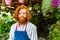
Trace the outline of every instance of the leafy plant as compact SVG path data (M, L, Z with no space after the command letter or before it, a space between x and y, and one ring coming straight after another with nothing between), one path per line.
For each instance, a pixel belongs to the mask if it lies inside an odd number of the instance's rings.
M39 3L36 3L33 7L33 9L38 10L40 9L40 7Z
M49 40L60 40L60 24L59 26L60 22L60 21L56 21L58 22L56 24L52 24L49 29Z
M7 40L7 38L8 38L11 25L15 22L14 19L13 19L11 14L9 13L11 12L6 13L8 12L2 11L0 15L0 35L1 33L0 38L2 40L3 36L5 40Z
M50 9L52 0L43 0L42 3L42 9L41 7L43 15L44 16L46 16L47 9L48 11Z

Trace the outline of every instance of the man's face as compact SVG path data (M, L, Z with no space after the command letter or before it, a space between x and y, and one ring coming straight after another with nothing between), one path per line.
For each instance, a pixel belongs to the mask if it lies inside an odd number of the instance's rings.
M26 9L23 9L19 10L18 18L19 22L23 22L23 24L26 20Z
M20 11L19 9L19 13L18 17L22 17L26 18L26 9L21 9Z

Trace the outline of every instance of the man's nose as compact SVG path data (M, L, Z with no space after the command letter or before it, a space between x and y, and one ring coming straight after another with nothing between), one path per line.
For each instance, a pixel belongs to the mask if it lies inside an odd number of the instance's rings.
M23 14L19 15L22 16L23 16Z

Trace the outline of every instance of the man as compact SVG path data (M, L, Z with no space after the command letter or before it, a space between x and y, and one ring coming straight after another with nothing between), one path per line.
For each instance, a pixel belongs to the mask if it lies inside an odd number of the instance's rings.
M25 5L22 5L18 6L18 7L15 12L14 14L14 18L17 20L17 23L16 23L11 26L10 35L8 40L38 40L37 37L37 29L35 25L30 22L30 21L32 18L32 17L28 9Z

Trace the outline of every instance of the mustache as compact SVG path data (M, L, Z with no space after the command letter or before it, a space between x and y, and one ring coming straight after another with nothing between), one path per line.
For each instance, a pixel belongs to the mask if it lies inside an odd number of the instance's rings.
M27 17L25 17L21 16L23 17L18 17L18 20L22 19L20 18L27 20Z
M20 16L22 17L17 17L20 18L28 18L26 17Z

